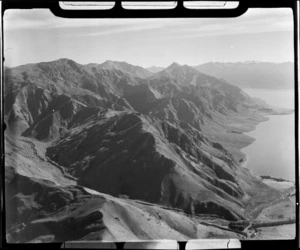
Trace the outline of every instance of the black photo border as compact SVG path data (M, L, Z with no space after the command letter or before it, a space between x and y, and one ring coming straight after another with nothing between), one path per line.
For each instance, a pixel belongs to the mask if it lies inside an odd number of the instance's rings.
M299 0L239 0L240 4L236 9L203 9L197 10L184 8L183 4L184 0L177 0L177 5L174 9L134 10L123 9L120 1L115 1L115 5L112 9L106 10L64 10L59 7L58 0L0 0L1 7L1 22L2 26L0 43L1 47L0 54L2 59L0 63L1 89L0 103L1 107L0 140L1 155L0 182L0 199L1 205L0 230L1 236L0 248L7 249L23 248L38 249L45 247L53 249L60 248L63 243L11 244L6 242L5 228L4 183L4 134L5 126L3 116L4 112L4 102L3 83L4 79L3 72L4 53L3 48L3 16L5 11L9 9L23 9L42 8L50 9L54 15L61 17L72 18L190 18L213 17L227 18L240 16L250 8L289 8L293 10L294 30L294 75L295 121L295 145L296 199L296 238L293 240L241 240L241 245L242 249L253 249L257 248L268 249L298 249L300 245L299 236L299 164L299 133L298 129L299 111L298 89L299 77L298 73L299 67L299 27L298 23L299 19L299 8L300 4ZM185 249L186 242L179 242L179 249ZM117 249L122 249L125 243L116 243ZM146 2L148 0L130 0L131 1ZM123 0L122 2L128 2L129 0ZM90 2L98 0L87 0ZM65 2L71 0L64 0Z

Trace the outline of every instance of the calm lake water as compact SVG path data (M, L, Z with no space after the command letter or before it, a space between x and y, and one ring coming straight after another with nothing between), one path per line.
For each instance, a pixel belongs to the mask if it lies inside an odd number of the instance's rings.
M268 175L279 178L295 181L295 152L294 123L294 114L288 115L275 115L269 116L269 120L261 123L257 125L256 130L246 133L248 135L255 138L255 141L250 145L242 150L247 156L247 160L246 167L250 169L253 174L258 175ZM268 90L248 89L244 89L244 91L253 97L258 97L264 100L270 105L285 108L294 109L294 103L293 90Z

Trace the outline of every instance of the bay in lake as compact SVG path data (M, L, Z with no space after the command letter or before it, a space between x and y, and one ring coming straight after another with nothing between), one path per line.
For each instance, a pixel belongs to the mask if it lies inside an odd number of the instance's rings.
M273 177L286 179L295 181L295 149L294 118L294 114L290 114L288 115L276 115L268 116L269 120L258 124L255 130L244 134L246 134L255 138L254 142L242 150L246 154L247 158L246 167L250 169L253 174L258 175L269 175ZM246 93L253 97L258 97L264 100L269 104L277 107L294 109L294 90L272 90L250 89L243 89Z

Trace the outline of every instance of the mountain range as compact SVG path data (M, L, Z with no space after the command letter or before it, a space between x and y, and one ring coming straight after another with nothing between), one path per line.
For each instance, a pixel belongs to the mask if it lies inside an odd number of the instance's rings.
M85 239L90 240L118 240L165 238L184 239L204 237L197 228L202 220L236 221L254 219L259 209L257 204L266 204L283 195L280 191L268 186L242 166L246 156L239 150L253 142L253 138L242 133L254 129L258 123L267 119L265 115L289 113L291 111L272 108L262 101L251 98L239 88L219 78L200 72L193 67L172 63L169 67L159 70L149 70L123 62L107 61L101 64L94 63L83 65L66 58L54 61L23 65L13 68L5 68L4 101L4 119L7 125L5 136L5 169L7 224L7 236L10 242L42 242ZM242 233L223 230L217 233L209 226L205 226L217 237L245 237Z
M290 62L278 63L264 62L248 61L243 62L223 62L225 63L217 62L211 62L198 65L193 67L203 73L219 78L223 79L232 84L240 88L245 89L290 89L294 88L294 64ZM156 73L163 70L165 68L153 66L146 69L152 73Z
M224 79L229 82L241 88L269 89L290 89L294 88L294 64L290 62L281 63L259 62L251 61L247 61L248 62L229 63L211 62L196 66L195 68L200 71L207 74L220 78Z

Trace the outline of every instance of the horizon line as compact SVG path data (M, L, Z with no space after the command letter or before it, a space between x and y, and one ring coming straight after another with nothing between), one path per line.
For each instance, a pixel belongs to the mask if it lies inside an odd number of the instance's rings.
M64 57L63 57L56 59L47 61L31 62L23 64L12 66L6 66L4 60L4 67L10 68L14 68L32 64L45 63L49 63L65 59L74 61L76 63L81 65L96 64L100 65L108 61L114 62L125 63L135 66L141 67L145 69L153 67L167 68L174 63L178 64L182 66L186 65L191 67L195 67L210 63L215 63L226 64L233 63L231 64L244 63L270 63L274 64L295 63L292 61L281 61L283 62L265 61L249 60L241 61L214 61L216 60L190 65L192 64L183 63L179 63L176 61L174 61L165 66L158 65L144 66L126 61L122 60L114 60L108 59L102 62L97 63L99 62L80 63L73 59L68 58Z

